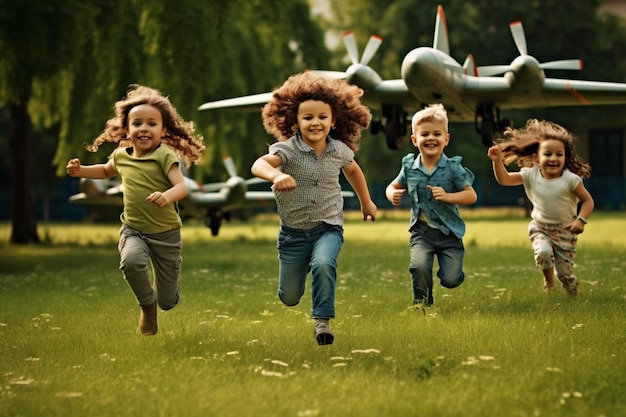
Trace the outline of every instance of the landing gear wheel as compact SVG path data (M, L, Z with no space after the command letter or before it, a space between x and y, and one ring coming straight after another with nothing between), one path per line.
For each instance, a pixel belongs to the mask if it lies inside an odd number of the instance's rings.
M215 212L213 212L208 214L205 218L205 224L211 231L212 236L217 236L219 232L221 225L222 221L222 217L221 213Z
M407 127L406 114L400 107L392 106L383 107L383 114L387 120L385 131L386 142L389 149L393 150L397 150L401 148L407 132Z

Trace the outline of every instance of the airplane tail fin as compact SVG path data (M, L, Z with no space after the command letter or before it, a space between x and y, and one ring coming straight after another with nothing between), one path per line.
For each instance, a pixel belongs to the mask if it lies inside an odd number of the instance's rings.
M443 7L442 5L438 5L437 12L434 37L433 48L441 51L449 55L449 44L447 24Z

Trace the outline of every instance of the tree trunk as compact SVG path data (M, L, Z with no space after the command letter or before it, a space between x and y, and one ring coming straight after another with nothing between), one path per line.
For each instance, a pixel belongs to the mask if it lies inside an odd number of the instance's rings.
M14 244L41 243L37 231L34 192L32 141L32 133L30 119L25 102L17 105L10 105L10 124L9 141L12 178L11 208L12 230L10 241Z

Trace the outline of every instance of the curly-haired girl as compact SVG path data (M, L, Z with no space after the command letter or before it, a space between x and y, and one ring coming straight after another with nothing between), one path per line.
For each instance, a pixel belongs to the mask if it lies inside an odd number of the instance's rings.
M335 293L337 258L343 242L343 201L339 179L342 170L360 200L363 220L375 220L377 208L371 199L364 174L354 159L362 129L367 127L371 119L370 111L359 101L364 91L341 80L328 80L310 73L302 73L290 77L284 84L273 92L271 100L263 108L262 117L265 129L278 140L269 147L269 152L256 160L252 167L252 174L272 182L281 223L278 238L279 275L278 296L286 306L296 306L304 293L306 276L310 270L312 274L312 317L315 321L314 334L319 345L333 344L334 336L328 320L335 317Z
M115 142L120 144L112 153L105 164L81 165L79 158L70 159L66 168L68 175L75 177L102 179L109 178L119 174L122 179L124 208L120 218L122 223L118 248L120 253L120 267L141 308L138 331L147 336L157 334L157 303L164 311L173 308L179 301L179 281L182 243L180 229L182 224L176 203L187 195L188 188L179 165L179 158L187 165L200 162L204 147L202 137L195 134L193 124L182 119L168 99L157 90L144 86L132 85L124 98L115 103L115 117L108 120L104 130L86 149L95 152L103 142ZM149 262L154 273L154 288L151 282L148 267Z
M583 184L582 178L589 177L591 170L589 165L581 160L577 154L574 145L575 138L571 133L561 126L552 122L529 119L523 129L508 128L504 133L506 138L488 149L488 156L493 162L493 172L498 183L505 186L523 185L527 196L533 206L528 232L533 248L536 265L541 268L544 279L544 288L549 291L555 287L555 273L568 295L577 296L579 282L572 270L578 234L582 233L594 208L593 198ZM505 166L514 162L521 168L519 172L508 172ZM580 202L580 211L576 211Z

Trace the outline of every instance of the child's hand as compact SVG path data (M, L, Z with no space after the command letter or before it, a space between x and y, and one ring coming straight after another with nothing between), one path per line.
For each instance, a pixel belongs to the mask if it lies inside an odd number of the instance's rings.
M497 161L501 160L502 156L501 153L501 149L497 146L492 146L488 149L487 156L493 161Z
M578 234L582 233L584 230L584 226L585 226L583 222L577 219L575 219L575 220L568 224L564 226L565 229L570 231L571 233Z
M66 167L66 170L67 174L73 177L78 175L81 165L80 160L77 158L72 158L68 163Z
M427 189L431 190L432 194L435 199L435 200L440 201L446 202L445 199L446 201L447 192L442 187L438 186L427 185Z
M389 201L395 206L397 206L401 204L402 197L406 190L405 188L394 188L389 190L388 189L387 195L386 195Z
M375 219L377 211L377 207L374 202L370 200L370 201L365 204L362 205L362 208L363 220L366 221L368 220L375 221Z
M296 182L294 178L287 174L281 174L276 177L273 181L273 189L281 191L290 191L296 188Z
M155 205L160 208L165 206L169 204L170 203L164 193L160 192L153 192L153 193L149 195L145 200L149 201Z

